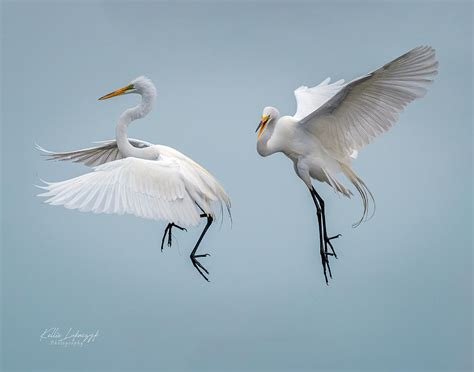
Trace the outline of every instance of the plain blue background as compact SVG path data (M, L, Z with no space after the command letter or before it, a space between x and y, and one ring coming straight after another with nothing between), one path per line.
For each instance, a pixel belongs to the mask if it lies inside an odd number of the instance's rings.
M471 370L472 364L472 10L471 2L167 2L2 2L2 356L4 370L216 370L378 370ZM344 234L335 244L340 258L332 264L334 280L325 286L318 252L316 216L309 193L293 171L291 162L280 155L260 159L255 150L255 129L263 107L270 104L291 115L296 110L292 91L301 84L315 85L327 77L352 79L378 67L421 43L436 47L441 71L426 97L410 105L395 128L360 153L354 168L375 194L378 209L374 219L354 230L350 226L362 213L360 199L340 199L325 185L316 185L327 201L329 232ZM124 84L144 73L157 83L159 97L155 112L131 127L130 136L178 148L214 173L232 197L234 224L215 225L204 240L203 251L213 255L202 260L211 272L211 284L200 278L187 258L201 228L175 233L177 245L160 253L159 246L164 224L128 216L91 215L42 204L33 185L41 178L57 182L90 171L78 164L46 162L33 147L35 142L56 151L87 147L93 141L114 138L114 125L120 113L138 100L130 96L99 103L96 98ZM39 341L40 332L51 326L101 332L94 343L82 347L62 348Z

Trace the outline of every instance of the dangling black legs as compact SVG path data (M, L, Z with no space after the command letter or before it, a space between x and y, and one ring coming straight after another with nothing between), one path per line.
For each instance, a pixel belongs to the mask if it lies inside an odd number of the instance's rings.
M190 258L193 264L193 265L203 278L207 281L209 281L209 280L203 272L207 274L209 274L208 270L197 260L197 258L211 256L208 254L202 254L196 255L196 252L203 238L213 221L213 217L210 215L204 213L200 215L201 218L205 217L207 218L207 222L195 246L190 255Z
M325 209L324 201L314 188L315 187L311 187L310 192L317 210L318 224L319 228L320 252L321 258L326 284L328 284L328 279L327 274L328 272L331 279L332 275L329 263L329 256L333 256L337 258L334 248L331 242L331 240L335 239L341 236L340 234L332 237L328 237L326 228L326 224ZM328 245L331 249L332 253L328 252Z
M325 252L325 246L323 238L322 212L322 210L319 204L319 202L313 192L313 190L311 190L311 195L312 197L317 210L318 225L319 229L319 234L320 252L322 265L326 283L327 285L328 283L327 271L329 271L329 274L332 279L331 271L330 270L329 261L326 253Z
M163 251L164 242L167 234L168 236L167 244L170 248L172 244L172 228L175 227L181 230L187 231L186 228L184 228L173 223L169 223L165 229L164 232L162 239L161 247L161 251Z
M328 237L327 233L326 224L325 209L325 205L324 201L321 197L316 191L313 186L313 191L320 204L322 212L322 216L323 226L325 245L325 250L326 254L331 255L333 255L337 260L337 255L331 242L331 240L341 237L343 235L339 234L331 237ZM333 253L329 253L328 254L327 249L328 244L331 249Z
M209 280L204 273L209 274L208 270L196 259L199 258L210 256L210 254L200 254L196 255L196 252L204 236L209 228L213 222L213 217L210 215L205 213L203 209L198 205L197 205L203 213L199 215L202 218L207 218L207 222L202 232L191 253L190 258L194 266L201 276L207 281ZM166 236L168 236L167 241L168 248L172 246L172 228L175 227L181 230L187 231L186 229L173 223L169 223L165 229L162 239L161 248L162 252Z

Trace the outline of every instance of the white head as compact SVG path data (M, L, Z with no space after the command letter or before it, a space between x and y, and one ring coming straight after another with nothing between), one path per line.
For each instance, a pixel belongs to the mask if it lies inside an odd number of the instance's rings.
M156 97L156 90L155 86L152 81L148 78L144 76L140 76L132 81L131 84L134 88L134 93L140 94L140 95L144 96L146 95Z
M259 140L261 136L265 130L267 126L271 126L273 127L274 125L278 120L280 116L279 112L276 108L268 106L263 109L262 116L261 120L256 130L257 133L258 131L258 138Z
M144 76L140 76L132 81L124 87L114 91L99 98L99 100L103 100L122 95L135 93L140 95L144 98L154 100L157 94L155 86L151 80Z

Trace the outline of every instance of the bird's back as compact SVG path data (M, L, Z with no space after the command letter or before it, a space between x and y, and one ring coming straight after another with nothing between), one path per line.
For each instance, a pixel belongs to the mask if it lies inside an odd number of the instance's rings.
M229 197L222 186L213 175L202 166L190 158L179 151L171 147L163 145L154 145L154 147L159 154L159 159L173 160L179 168L182 175L186 181L188 191L195 199L197 204L208 214L214 215L212 206L216 203L225 205L230 216L230 209L231 205Z

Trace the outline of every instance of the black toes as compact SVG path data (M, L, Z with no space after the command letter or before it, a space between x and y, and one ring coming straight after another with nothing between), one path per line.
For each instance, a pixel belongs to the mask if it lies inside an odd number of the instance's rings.
M331 240L338 238L342 236L341 234L337 234L337 235L330 237L325 236L325 249L326 255L334 256L336 259L338 258L334 248L331 242ZM332 252L332 253L327 252L327 247L329 246Z
M199 273L205 280L209 282L209 280L205 274L204 275L203 271L207 274L209 275L209 273L207 269L195 258L198 257L204 257L207 255L197 255L193 256L190 256L191 262L192 260L193 265Z
M177 225L173 223L169 223L165 229L162 240L161 247L161 251L163 251L163 248L166 236L168 236L167 239L167 246L170 247L172 246L172 228L175 227L183 231L183 230L187 232L187 229L183 227Z

